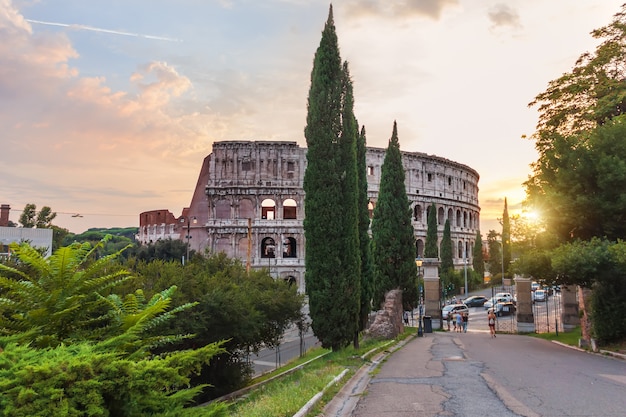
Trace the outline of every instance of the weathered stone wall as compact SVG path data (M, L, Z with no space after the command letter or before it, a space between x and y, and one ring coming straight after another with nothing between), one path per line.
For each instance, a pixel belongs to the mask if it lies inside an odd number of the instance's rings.
M385 300L382 309L378 311L374 321L367 331L367 335L374 338L391 339L396 337L404 331L402 300L402 290L392 290L385 294Z

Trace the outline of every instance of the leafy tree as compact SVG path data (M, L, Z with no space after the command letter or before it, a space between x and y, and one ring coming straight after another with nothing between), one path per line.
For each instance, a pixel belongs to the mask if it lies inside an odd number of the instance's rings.
M201 371L193 380L194 384L211 384L199 399L205 401L233 391L248 383L253 370L248 359L249 352L256 352L264 346L275 347L281 342L283 335L289 326L302 320L303 296L282 280L275 280L265 271L252 271L248 274L239 260L230 258L222 253L206 257L197 255L192 262L183 267L180 262L156 260L148 263L140 262L134 266L139 276L146 295L166 289L173 285L179 286L179 290L173 294L172 302L174 306L197 301L197 306L182 315L176 316L168 322L170 334L195 334L194 338L160 350L181 349L190 349L223 340L228 340L223 345L227 352L219 355L209 364L202 367Z
M504 205L503 215L502 222L502 243L503 259L504 269L505 275L508 271L511 263L511 229L509 216L508 211L508 206L506 197L505 196ZM502 278L505 279L504 275Z
M354 335L358 328L360 296L360 277L358 231L356 149L357 130L353 110L352 86L346 65L342 66L331 5L320 43L315 54L308 100L305 134L307 142L307 164L303 186L306 196L304 227L306 242L306 282L313 330L323 346L337 350L354 340Z
M626 70L622 64L626 56L626 4L608 25L592 32L592 36L601 41L593 53L584 53L575 64L573 70L552 81L545 92L538 95L530 105L538 106L540 115L537 129L533 137L540 158L533 164L533 174L525 184L528 204L541 210L550 234L565 242L578 238L587 240L594 236L614 239L626 237L625 200L620 193L625 184L624 169L626 158L626 148L623 142L626 101Z
M449 219L446 219L441 244L440 255L441 261L440 270L443 275L447 275L454 270L453 251L453 246L451 236L451 232L450 223Z
M19 222L24 228L50 228L52 224L51 223L54 218L56 218L57 214L51 210L51 208L47 206L42 207L42 208L38 213L35 204L29 203L24 208L20 217Z
M382 167L379 196L374 212L372 223L373 254L375 277L375 302L381 302L386 292L395 288L403 290L403 304L405 309L413 309L417 304L418 297L417 292L416 278L417 272L415 261L415 237L411 217L410 202L407 197L405 183L405 175L397 132L397 124L394 120L392 135L389 141Z
M424 251L424 258L438 258L439 256L438 242L437 223L437 211L436 207L433 202L429 207L427 213L427 232Z
M493 283L495 278L498 274L502 275L502 250L501 243L498 239L499 235L495 230L490 230L487 236L488 251L489 255L488 262L488 268L492 278Z
M485 266L483 254L482 237L480 231L477 232L473 249L473 256L472 265L473 269L480 277L480 283L484 278Z
M372 307L373 287L374 283L372 264L371 241L369 233L370 223L368 203L369 205L366 158L366 138L365 127L363 127L359 136L357 144L358 181L359 193L358 205L359 217L359 238L361 265L361 288L360 317L359 330L363 330L367 327L368 320Z
M174 261L181 262L183 256L186 256L186 243L180 240L168 238L155 241L157 242L137 246L131 250L129 256L133 256L137 258L137 260L145 262L150 262L154 260Z

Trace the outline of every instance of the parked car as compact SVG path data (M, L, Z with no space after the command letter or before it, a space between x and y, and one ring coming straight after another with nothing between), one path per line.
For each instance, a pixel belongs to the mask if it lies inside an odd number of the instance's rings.
M463 300L463 303L469 307L482 307L487 300L487 297L479 295L475 295L477 296L471 296Z
M466 312L469 313L469 308L464 304L449 304L445 306L444 306L442 310L442 318L447 320L448 316L448 315L453 314Z
M493 307L496 304L500 302L505 302L510 301L505 298L501 297L492 297L483 304L483 305L485 309L489 309Z
M533 302L545 302L547 299L548 295L546 291L541 289L536 289L538 290L535 290L532 296Z
M511 302L501 302L496 304L495 309L495 313L497 317L513 315L516 313L516 305ZM493 308L489 308L488 312L493 310Z
M536 290L541 288L541 285L537 282L532 282L531 285L531 291L536 291Z
M507 301L514 301L514 298L511 293L505 292L498 292L500 293L496 293L495 296L497 298L501 298L506 300Z

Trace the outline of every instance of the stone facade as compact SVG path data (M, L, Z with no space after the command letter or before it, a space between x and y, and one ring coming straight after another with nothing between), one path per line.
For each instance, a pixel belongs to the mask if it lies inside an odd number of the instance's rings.
M250 268L269 268L270 275L297 283L299 291L304 291L304 200L303 182L306 165L306 148L301 148L296 142L276 141L222 141L213 144L213 152L204 159L191 203L179 218L169 217L167 209L141 213L138 240L144 243L160 238L186 239L195 251L224 252L229 256L239 258ZM436 206L440 237L446 220L450 219L455 265L462 268L464 255L471 259L476 234L479 229L478 173L469 167L444 158L417 152L402 152L406 176L405 184L413 215L413 224L416 236L416 257L423 256L427 226L426 211L433 202ZM377 201L385 149L368 147L367 154L368 193L370 200L369 208L371 214Z

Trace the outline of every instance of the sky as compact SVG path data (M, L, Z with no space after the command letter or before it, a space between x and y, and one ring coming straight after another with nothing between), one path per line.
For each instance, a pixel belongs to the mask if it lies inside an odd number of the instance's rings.
M140 212L167 208L177 217L189 205L204 157L211 153L213 142L224 140L274 140L295 141L305 148L306 105L314 54L320 42L330 3L323 0L0 0L0 203L11 205L11 220L17 223L24 205L49 206L58 216L52 223L79 234L91 227L138 227ZM355 114L360 124L365 126L369 146L386 148L396 120L401 150L436 155L467 165L479 173L479 200L481 208L481 232L502 231L499 223L507 197L509 215L521 213L525 182L537 157L532 139L539 114L527 105L555 79L572 69L580 54L594 51L599 42L589 32L609 24L624 0L341 0L332 5L342 59L348 62L354 85Z

